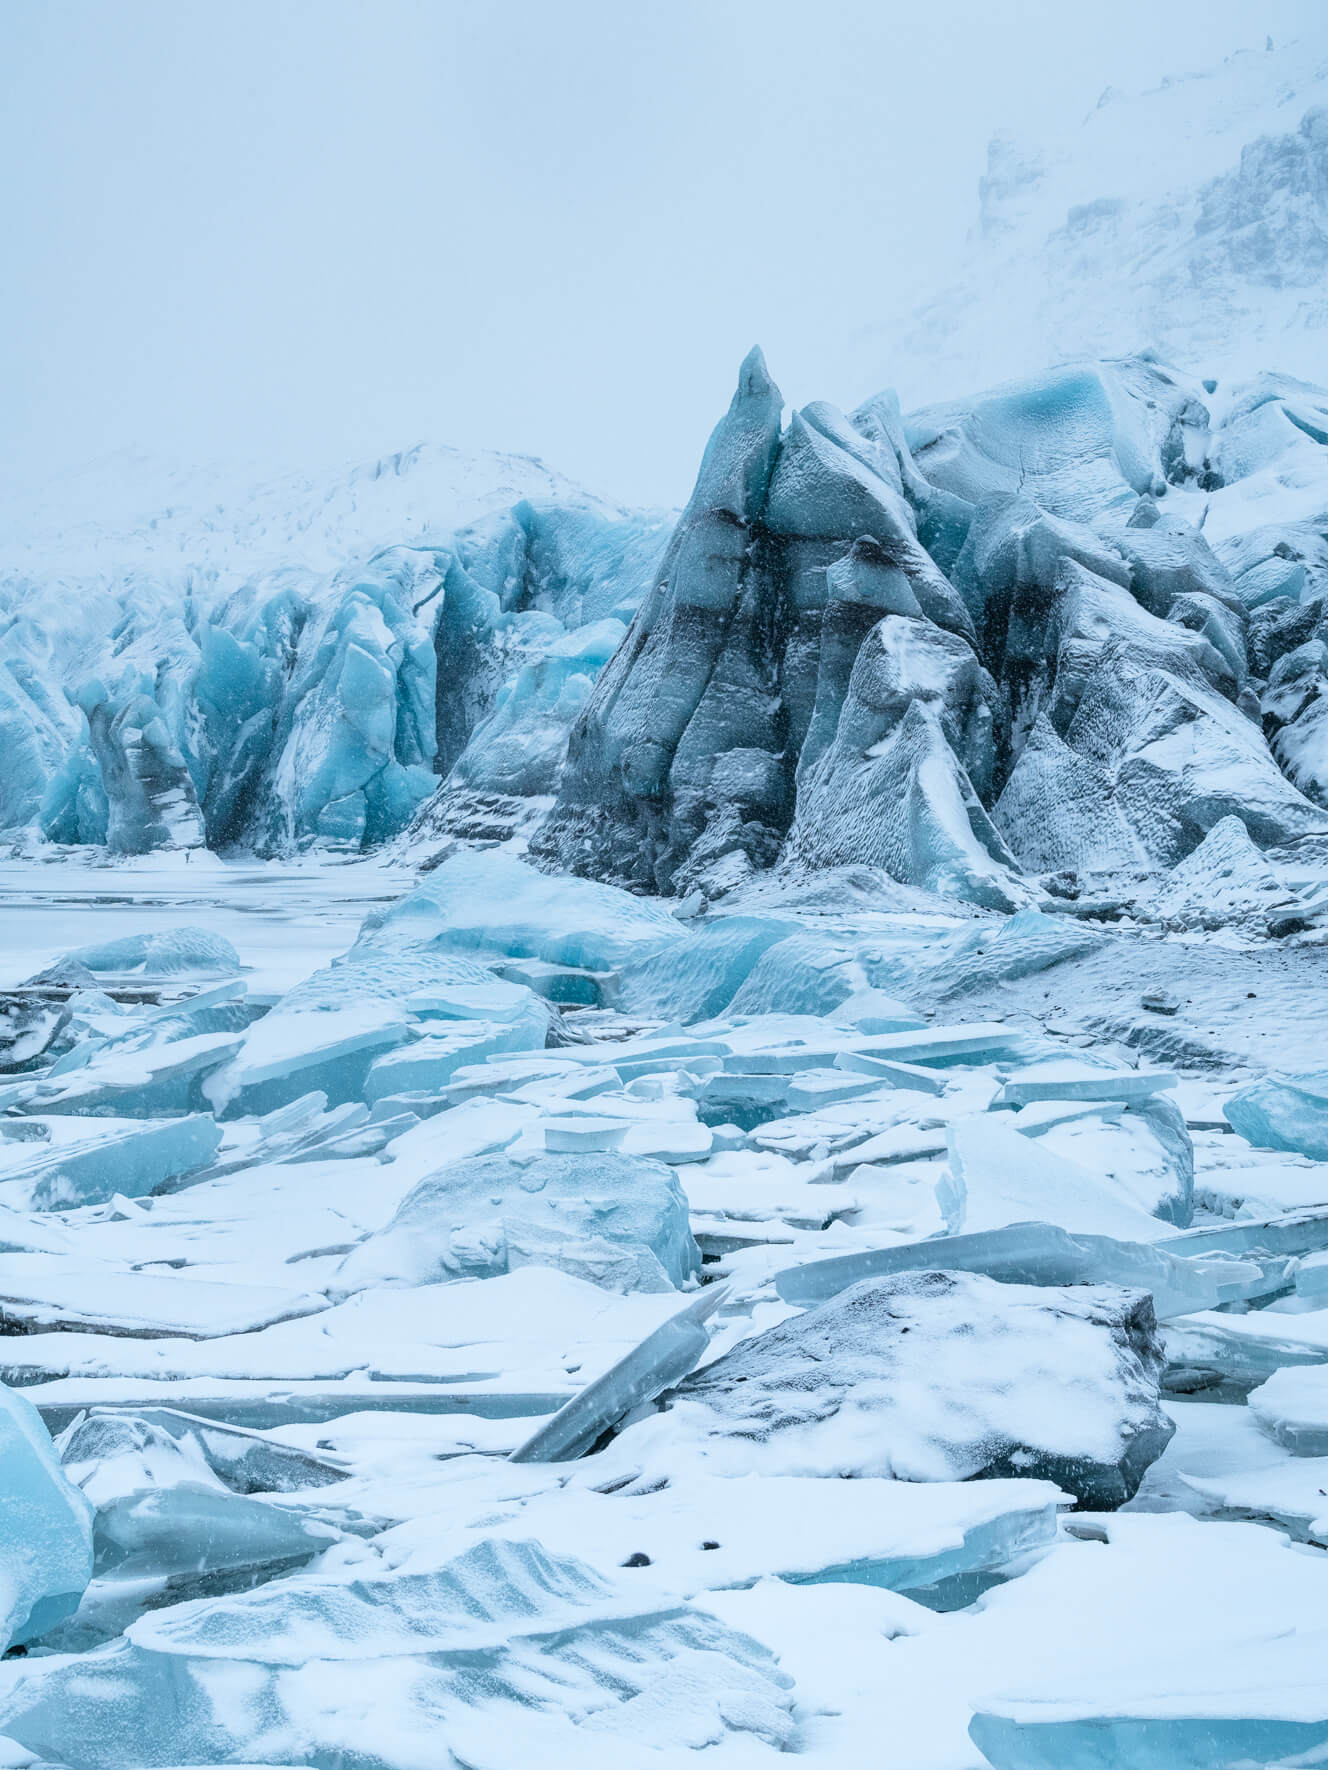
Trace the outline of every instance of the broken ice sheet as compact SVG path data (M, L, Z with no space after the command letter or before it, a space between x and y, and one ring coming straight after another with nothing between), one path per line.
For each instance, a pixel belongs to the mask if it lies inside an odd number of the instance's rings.
M548 1267L530 1266L493 1278L407 1288L379 1287L314 1315L247 1332L205 1340L126 1337L70 1332L0 1338L6 1370L29 1385L34 1399L66 1422L75 1408L120 1402L139 1407L149 1401L202 1413L205 1396L242 1424L281 1416L289 1396L313 1389L318 1409L339 1413L368 1405L386 1406L392 1384L409 1400L412 1386L428 1385L428 1400L451 1390L449 1406L547 1414L621 1359L680 1308L674 1290L620 1295ZM304 1417L294 1403L288 1417ZM346 1385L336 1406L336 1384Z
M784 1301L806 1307L825 1300L863 1279L914 1270L951 1270L976 1272L1000 1281L1029 1285L1115 1284L1150 1292L1159 1320L1284 1288L1287 1262L1277 1257L1267 1264L1230 1255L1182 1258L1147 1243L1127 1242L1104 1236L1072 1234L1057 1225L1031 1221L970 1234L949 1235L810 1261L775 1274L776 1289Z
M9 1334L55 1329L82 1330L116 1335L206 1338L245 1333L326 1309L326 1297L297 1289L210 1281L168 1271L143 1271L92 1262L73 1253L0 1253L0 1322Z
M207 1165L221 1145L221 1133L209 1115L198 1114L178 1119L159 1120L149 1124L123 1122L102 1128L104 1120L80 1123L80 1130L92 1133L75 1140L54 1137L50 1142L24 1146L29 1159L0 1165L0 1195L10 1207L25 1206L37 1210L55 1210L107 1202L116 1192L130 1198L142 1197Z
M448 1491L447 1516L397 1527L388 1540L394 1554L432 1534L451 1553L487 1534L540 1540L552 1554L578 1553L608 1577L624 1566L649 1587L691 1596L772 1576L796 1583L842 1581L910 1591L1005 1568L1056 1539L1058 1510L1071 1500L1048 1482L1020 1479L957 1483L860 1479L837 1486L831 1503L816 1476L718 1476L689 1469L684 1461L638 1463L632 1438L625 1437L540 1490L495 1497L476 1524L461 1515L479 1500L460 1485Z
M440 1734L468 1761L514 1770L552 1752L598 1770L622 1763L623 1740L646 1728L656 1750L711 1745L727 1763L726 1745L763 1742L778 1750L792 1740L790 1683L766 1649L705 1614L653 1596L623 1573L611 1582L575 1559L548 1554L537 1542L483 1541L456 1557L399 1572L370 1559L335 1576L292 1575L246 1594L188 1603L142 1617L120 1640L91 1654L24 1663L0 1701L0 1730L48 1758L88 1762L86 1714L97 1713L97 1770L122 1770L189 1757L200 1764L271 1757L296 1765L351 1752L366 1765L434 1763Z
M579 1457L635 1407L649 1401L696 1366L710 1344L706 1323L725 1299L727 1286L711 1285L684 1309L671 1316L615 1365L591 1383L510 1454L512 1462L563 1462Z

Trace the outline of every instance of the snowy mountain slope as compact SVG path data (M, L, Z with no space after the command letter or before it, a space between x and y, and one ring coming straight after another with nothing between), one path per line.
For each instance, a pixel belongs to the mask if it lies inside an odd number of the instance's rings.
M11 491L0 500L0 561L7 579L40 572L49 583L53 566L63 578L97 579L132 570L164 575L183 570L226 588L259 570L293 566L328 575L390 544L414 546L443 541L452 531L525 500L578 504L608 516L623 512L532 457L422 443L381 458L260 479L230 466L184 468L129 450L60 477L36 495Z
M1218 66L1134 94L1108 89L1072 136L1045 142L1006 132L992 140L962 271L951 284L917 305L888 313L872 340L882 378L894 381L906 401L929 400L1032 371L1059 359L1157 349L1166 361L1201 376L1246 376L1268 368L1323 382L1328 372L1328 28L1308 38L1264 51L1238 52Z

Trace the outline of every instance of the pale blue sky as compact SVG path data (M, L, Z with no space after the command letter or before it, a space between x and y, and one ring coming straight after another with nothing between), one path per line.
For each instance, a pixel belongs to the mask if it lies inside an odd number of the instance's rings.
M1325 0L1206 0L1201 14L1151 0L936 0L910 7L888 0L664 0L494 0L3 0L0 9L0 139L6 172L0 206L7 269L0 292L6 459L42 473L130 444L189 461L222 456L271 465L359 456L425 439L535 453L607 493L643 503L680 500L746 347L759 340L787 396L853 401L891 378L887 349L870 330L889 286L926 287L971 220L986 140L996 128L1080 116L1106 84L1139 85L1321 19Z

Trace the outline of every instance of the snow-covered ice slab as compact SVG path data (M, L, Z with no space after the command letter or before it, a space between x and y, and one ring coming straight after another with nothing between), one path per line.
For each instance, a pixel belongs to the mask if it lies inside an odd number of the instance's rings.
M1158 1070L1114 1070L1063 1059L1051 1059L1018 1071L1005 1084L993 1105L1019 1107L1042 1101L1136 1101L1177 1086L1178 1078L1173 1072Z
M535 1538L554 1554L577 1553L608 1576L631 1562L643 1583L686 1594L746 1585L768 1576L803 1584L837 1580L910 1592L961 1576L999 1570L1056 1539L1058 1510L1071 1500L1048 1482L1014 1479L966 1483L920 1483L867 1478L837 1485L831 1498L818 1478L793 1476L721 1477L677 1469L664 1487L647 1477L632 1481L633 1458L611 1452L585 1463L575 1479L485 1508L483 1524L442 1527L448 1553L486 1534Z
M486 1381L481 1377L453 1382L415 1382L358 1375L336 1380L251 1378L72 1377L51 1381L37 1380L21 1389L52 1433L61 1433L86 1412L103 1408L142 1414L173 1407L191 1411L218 1424L262 1432L293 1426L318 1426L345 1418L348 1414L405 1413L427 1417L456 1415L483 1420L525 1422L552 1415L576 1394L570 1379L554 1387L552 1373L546 1373L550 1387L523 1387L519 1377Z
M64 955L65 960L100 976L164 978L233 976L240 970L240 957L231 941L214 931L200 926L185 926L122 937L75 948Z
M1180 1398L1166 1407L1178 1430L1160 1459L1153 1465L1127 1511L1146 1513L1185 1511L1199 1518L1272 1524L1302 1542L1328 1547L1328 1457L1296 1455L1262 1430L1250 1407Z
M1299 1457L1328 1458L1328 1363L1310 1366L1290 1366L1277 1370L1248 1396L1248 1408L1261 1427L1278 1443Z
M534 959L595 972L608 972L684 939L684 929L663 905L584 878L543 874L508 852L494 850L457 853L417 884L415 890L383 914L368 919L358 945L388 951L430 947Z
M1176 1371L1211 1375L1212 1381L1247 1388L1263 1383L1282 1367L1328 1364L1328 1310L1294 1314L1265 1310L1241 1314L1202 1312L1171 1321L1165 1326L1164 1341L1169 1364Z
M1256 1261L1221 1255L1184 1259L1148 1244L1069 1232L1054 1224L1025 1222L977 1233L947 1236L837 1256L792 1267L775 1274L776 1289L784 1301L806 1308L822 1302L864 1279L914 1270L972 1271L1003 1282L1031 1285L1115 1284L1150 1292L1158 1319L1184 1315L1284 1287L1286 1262L1280 1260L1272 1273Z
M231 1491L242 1494L302 1491L334 1484L346 1479L347 1467L323 1453L315 1455L255 1431L207 1419L168 1407L151 1407L132 1412L94 1408L83 1421L61 1436L59 1451L72 1479L80 1479L109 1454L122 1454L129 1446L135 1449L164 1436L197 1452L208 1469Z
M59 1329L116 1335L207 1338L246 1333L328 1308L327 1298L317 1293L269 1286L214 1282L171 1272L139 1271L79 1259L76 1254L0 1253L0 1321L9 1333Z
M1229 1770L1238 1765L1310 1764L1328 1747L1328 1694L1322 1672L1328 1645L1328 1572L1323 1559L1254 1524L1204 1525L1182 1517L1115 1518L1104 1527L1109 1541L1053 1556L995 1596L991 1621L1023 1648L1024 1666L985 1667L971 1738L996 1770L1114 1770L1125 1764L1140 1770Z
M48 1416L68 1405L167 1405L252 1426L355 1410L369 1394L372 1406L435 1405L512 1413L552 1413L680 1310L674 1290L620 1295L552 1268L532 1266L485 1280L366 1291L312 1316L215 1339L147 1339L83 1333L33 1334L0 1339L5 1379L27 1387Z
M63 1472L46 1427L28 1400L0 1384L0 1633L5 1647L37 1638L76 1609L93 1571L92 1508Z
M160 1039L146 1045L112 1044L94 1052L87 1064L48 1079L12 1083L0 1099L30 1113L62 1113L154 1117L188 1112L205 1103L202 1097L204 1083L241 1049L241 1037L227 1032L210 1032L168 1041Z
M280 1505L234 1491L218 1478L193 1441L177 1439L131 1415L117 1420L102 1416L89 1434L86 1424L69 1434L64 1466L95 1509L93 1532L95 1573L102 1580L162 1582L178 1599L222 1589L219 1576L249 1584L310 1560L343 1539L337 1524L290 1503Z
M550 1010L527 990L519 1013L510 1002L513 985L497 983L485 968L466 956L444 952L401 952L357 947L345 958L307 978L247 1030L233 1058L209 1080L208 1093L218 1112L270 1112L315 1089L324 1092L331 1103L365 1099L366 1078L373 1060L426 1034L454 1035L462 1051L468 1038L476 1042L472 1055L459 1055L437 1075L438 1086L446 1082L455 1068L493 1049L532 1049L544 1045ZM468 992L496 989L501 1012L487 1046L465 999L466 1012L457 1016L452 995L459 988ZM386 1094L409 1085L400 1077L383 1080L374 1092Z
M1057 1223L1071 1232L1110 1237L1122 1241L1147 1242L1161 1238L1171 1226L1144 1210L1124 1188L1048 1147L1045 1138L1031 1139L1022 1135L1005 1119L987 1115L963 1120L949 1127L949 1181L941 1187L940 1198L950 1231L969 1234L1031 1220Z
M459 1759L512 1768L559 1756L596 1770L622 1763L626 1743L647 1727L652 1746L665 1753L705 1742L717 1764L730 1763L725 1747L736 1742L744 1766L759 1741L777 1750L792 1740L790 1683L766 1649L707 1615L659 1598L623 1573L610 1582L577 1560L550 1555L538 1543L485 1540L453 1559L425 1567L348 1569L339 1577L297 1575L242 1595L193 1602L143 1616L117 1641L95 1653L24 1664L0 1706L0 1729L43 1756L106 1770L128 1770L185 1756L199 1763L269 1758L294 1766L350 1754L368 1770L435 1764L441 1739ZM88 1713L97 1714L95 1741L87 1736Z
M594 1148L577 1154L550 1153L523 1165L501 1154L455 1163L422 1180L408 1195L389 1224L346 1256L333 1282L341 1294L380 1284L429 1284L456 1278L482 1278L526 1266L558 1267L617 1290L664 1290L681 1286L699 1271L700 1259L688 1227L686 1200L675 1175L665 1165ZM589 1118L567 1122L595 1128L600 1121Z
M1163 1238L1157 1245L1167 1251L1187 1256L1221 1252L1253 1257L1261 1256L1298 1257L1328 1249L1328 1206L1328 1202L1270 1216L1205 1225Z

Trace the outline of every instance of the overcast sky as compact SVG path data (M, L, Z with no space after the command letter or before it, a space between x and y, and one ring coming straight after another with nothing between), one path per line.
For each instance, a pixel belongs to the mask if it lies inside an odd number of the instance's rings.
M6 464L43 475L129 445L190 463L219 457L270 466L365 456L423 439L533 453L607 494L646 504L680 501L746 348L760 341L787 397L854 402L891 377L874 324L889 290L934 286L972 218L987 138L999 127L1042 129L1079 118L1106 84L1137 86L1321 21L1327 0L1205 0L1201 9L1146 0L801 0L102 0L0 0L0 214L6 263L0 300Z

